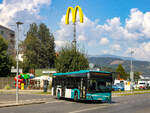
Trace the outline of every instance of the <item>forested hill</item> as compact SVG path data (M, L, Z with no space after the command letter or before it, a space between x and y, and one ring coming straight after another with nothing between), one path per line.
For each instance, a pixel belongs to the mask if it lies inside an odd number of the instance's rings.
M89 57L88 60L89 58L89 63L91 63L101 66L108 67L113 69L117 69L115 68L119 65L117 64L122 64L126 71L129 72L130 70L130 65L131 61L129 60L125 60L120 58L110 57L104 57L100 56L102 57ZM141 72L144 74L149 75L150 75L150 62L146 61L143 61L133 60L133 63L134 71Z

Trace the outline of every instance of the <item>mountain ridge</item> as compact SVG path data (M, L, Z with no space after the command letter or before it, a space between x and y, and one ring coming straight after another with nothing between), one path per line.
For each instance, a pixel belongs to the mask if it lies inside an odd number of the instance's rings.
M88 57L89 63L92 63L99 66L109 67L115 69L117 68L118 64L123 64L121 65L125 68L126 72L130 73L128 72L130 72L131 59L129 60L126 59L126 60L119 58L117 58L109 56L104 56L106 57L98 56L100 57L96 56L97 57L93 56L95 57ZM140 72L147 75L150 75L150 63L149 61L133 60L133 70L137 72Z
M89 55L89 57L106 57L115 58L119 58L125 60L131 60L131 57L127 57L121 56L110 54L103 54L99 55ZM134 58L132 58L132 60L137 60Z

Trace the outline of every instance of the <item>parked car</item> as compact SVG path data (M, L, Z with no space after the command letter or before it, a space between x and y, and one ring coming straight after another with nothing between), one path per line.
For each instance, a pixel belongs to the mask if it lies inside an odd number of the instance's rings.
M114 85L112 85L112 90L115 91L124 91L124 84L122 83L118 83Z
M147 81L138 81L138 88L141 89L147 89L148 85L146 82Z
M139 83L138 86L139 89L146 89L147 87L146 83Z
M112 85L112 91L117 91L117 86L116 85Z

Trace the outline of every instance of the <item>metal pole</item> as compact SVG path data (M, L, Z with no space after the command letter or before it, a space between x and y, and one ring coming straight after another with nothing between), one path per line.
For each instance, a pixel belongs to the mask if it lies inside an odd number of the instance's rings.
M76 23L72 24L74 25L74 31L73 29L74 35L73 34L74 37L73 44L76 50Z
M18 57L19 49L18 45L19 35L19 25L24 24L22 22L18 22L16 23L17 25L17 31L16 40L16 44L17 48L16 46L17 52L17 57L16 55L17 59L16 57L17 67L16 66L17 70L17 74L16 72L17 79L16 90L16 103L18 103L19 99L18 86L18 77L19 71L18 67L19 61Z
M18 36L19 32L18 27L19 27L17 23L17 30L16 41L17 45L16 50L17 48L17 53L16 57L17 57L16 59L17 63L17 68L16 66L17 72L16 74L17 78L16 91L16 103L18 103L19 97L18 92Z
M132 61L133 63L132 58L132 54L133 54L131 50L131 72L133 72Z
M131 84L132 90L133 88L134 77L133 68L133 61L132 56L134 52L134 51L131 50L131 70L130 74Z

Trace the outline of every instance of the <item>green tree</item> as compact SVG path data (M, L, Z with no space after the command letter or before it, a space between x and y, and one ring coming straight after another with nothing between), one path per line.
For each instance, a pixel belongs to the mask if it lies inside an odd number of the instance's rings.
M11 68L12 64L12 60L10 56L8 56L7 52L8 48L8 44L6 40L1 36L0 37L0 77L5 77L10 75Z
M45 24L40 24L39 27L38 33L38 37L41 41L42 47L41 45L42 49L42 50L40 54L41 59L42 59L40 63L42 66L42 68L47 68L54 67L54 63L55 57L56 56L55 53L55 46L53 33L52 35L49 30Z
M139 72L134 72L134 80L137 81L141 78L140 77L141 73Z
M24 46L25 44L24 59L24 68L28 68L27 69L26 71L31 68L35 69L36 68L37 68L39 64L38 63L39 59L37 58L39 58L38 54L41 49L39 45L41 44L38 38L37 38L30 34L28 34L26 40L25 38Z
M57 58L56 56L56 59L55 66L58 72L66 72L77 71L81 70L88 69L89 63L88 65L88 60L85 54L80 52L78 51L80 50L73 48L75 47L67 46L63 48L59 51Z
M117 73L120 74L120 78L127 79L129 75L125 72L125 70L121 64L119 64L116 70Z
M55 48L54 37L49 31L49 30L45 24L41 24L38 26L34 23L30 25L30 28L28 32L27 31L27 36L23 43L23 45L24 61L23 66L25 71L27 71L32 68L32 69L39 68L49 68L54 67L55 53Z

